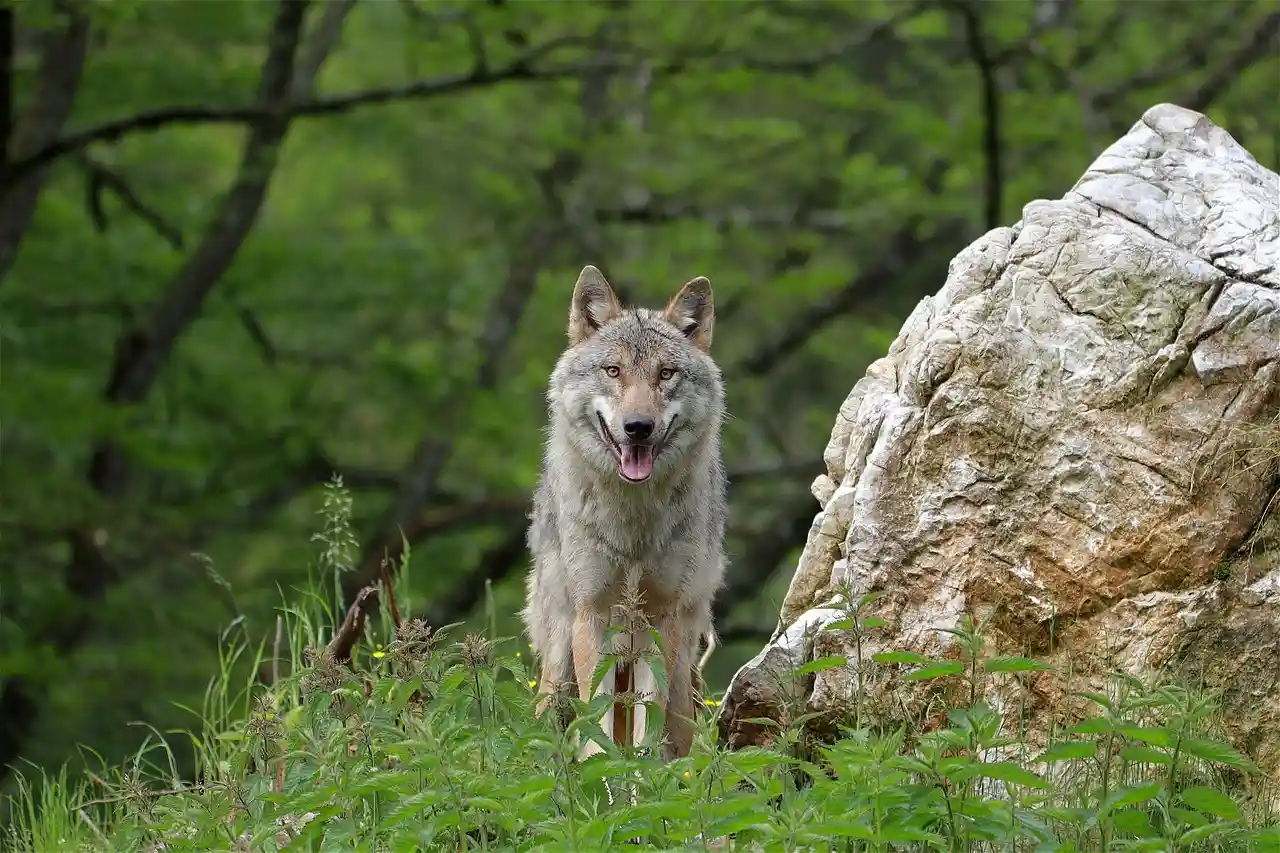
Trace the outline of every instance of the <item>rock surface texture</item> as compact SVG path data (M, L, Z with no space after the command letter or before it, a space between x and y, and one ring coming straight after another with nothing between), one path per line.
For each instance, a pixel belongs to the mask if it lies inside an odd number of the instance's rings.
M953 627L964 612L986 620L989 654L1030 655L1071 670L1073 684L1050 672L1023 681L1017 700L993 686L988 697L1015 716L1022 710L1037 718L1065 714L1067 692L1105 684L1105 672L1170 670L1221 691L1227 736L1280 779L1280 177L1261 166L1230 135L1199 114L1164 103L1153 108L1098 158L1064 199L1027 204L1020 223L988 232L953 259L944 287L918 304L886 356L869 367L839 411L813 491L820 505L784 603L776 636L734 677L720 712L720 733L733 747L764 742L773 730L749 719L848 707L854 696L853 663L790 680L780 674L817 657L839 654L855 661L847 632L818 630L843 616L838 591L884 594L870 609L888 624L863 642L861 660L886 649L954 656L954 638L936 629ZM903 681L893 666L864 665L865 704L897 719L915 709L928 718L930 683Z

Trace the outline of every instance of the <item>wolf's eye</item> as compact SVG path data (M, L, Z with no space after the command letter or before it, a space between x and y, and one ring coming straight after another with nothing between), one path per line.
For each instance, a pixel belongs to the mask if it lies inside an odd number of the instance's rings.
M674 376L676 371L670 368L665 368L660 371L659 375L661 380L665 381L669 380Z
M611 365L604 368L607 375L612 378L617 378L620 374L620 369L616 366Z

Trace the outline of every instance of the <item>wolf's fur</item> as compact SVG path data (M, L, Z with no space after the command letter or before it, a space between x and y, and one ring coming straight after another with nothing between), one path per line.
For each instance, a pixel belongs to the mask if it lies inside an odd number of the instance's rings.
M523 616L541 665L540 694L576 688L580 698L587 699L612 609L639 596L644 615L661 636L669 685L665 692L643 662L634 664L634 692L665 709L665 756L687 755L692 741L696 696L694 681L700 640L714 647L710 605L724 575L725 477L721 458L720 431L725 412L722 376L709 353L715 314L710 283L700 276L687 283L663 310L623 309L609 284L594 266L584 267L573 291L568 328L569 346L555 365L547 393L550 426L527 539L533 558ZM636 417L653 418L651 472L641 483L624 477L623 471L644 473L645 450L628 449L625 422ZM622 633L614 641L614 652L652 650L649 635L642 630ZM638 744L645 733L644 707L636 705L630 742ZM611 668L597 692L623 692ZM615 740L623 742L611 713L601 722ZM588 743L584 755L598 750Z

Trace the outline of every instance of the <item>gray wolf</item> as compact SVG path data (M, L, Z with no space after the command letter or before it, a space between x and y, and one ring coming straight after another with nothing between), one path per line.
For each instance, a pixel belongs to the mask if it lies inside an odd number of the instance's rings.
M693 737L699 663L695 659L701 642L714 649L711 608L725 571L726 486L720 435L725 412L723 376L709 353L714 323L713 293L706 277L690 279L661 311L623 307L601 272L588 264L579 275L570 303L567 347L552 371L547 395L549 425L527 538L532 557L523 618L541 666L539 714L555 692L575 691L583 701L592 698L592 681L615 610L637 607L661 639L666 686L637 655L656 654L649 631L634 625L611 638L610 650L621 657L604 675L595 695L631 692L663 709L663 758L688 755ZM628 727L621 713L606 713L601 726L616 743L640 744L646 734L646 708L637 703ZM592 741L582 746L582 758L602 750Z

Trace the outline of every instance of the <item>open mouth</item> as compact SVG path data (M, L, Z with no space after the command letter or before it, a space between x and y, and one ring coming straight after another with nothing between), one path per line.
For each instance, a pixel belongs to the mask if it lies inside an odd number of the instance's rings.
M644 482L651 476L656 458L661 449L661 444L621 444L614 437L602 415L597 415L603 435L617 457L619 466L619 475L625 480L632 483Z

